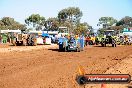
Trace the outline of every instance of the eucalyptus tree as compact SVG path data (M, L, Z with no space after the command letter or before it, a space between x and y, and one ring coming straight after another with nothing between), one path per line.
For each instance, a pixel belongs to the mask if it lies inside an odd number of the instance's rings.
M18 29L22 30L26 30L26 26L25 25L18 22L13 19L15 18L7 17L3 17L0 21L0 29L5 30L9 29L10 30L14 30Z
M69 25L69 30L70 28L73 32L74 29L77 25L78 24L80 23L80 20L83 14L81 10L77 7L67 7L69 8L62 9L58 14L58 18L60 23L62 24L66 24ZM70 24L68 24L68 23L69 23Z
M132 27L132 17L126 16L123 18L118 22L117 22L116 26L121 26L121 25L125 27Z
M44 26L45 22L45 17L41 16L38 14L34 14L30 15L27 19L26 17L25 22L28 26L32 26L34 28L41 27L39 26Z
M111 26L116 23L117 23L117 20L112 17L101 17L99 20L98 24L96 25L99 26L100 26L101 24L102 28L107 28Z

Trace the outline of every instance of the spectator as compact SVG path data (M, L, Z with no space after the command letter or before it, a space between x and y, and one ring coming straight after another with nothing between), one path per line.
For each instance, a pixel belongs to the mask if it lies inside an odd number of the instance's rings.
M2 38L0 34L0 44L2 39Z

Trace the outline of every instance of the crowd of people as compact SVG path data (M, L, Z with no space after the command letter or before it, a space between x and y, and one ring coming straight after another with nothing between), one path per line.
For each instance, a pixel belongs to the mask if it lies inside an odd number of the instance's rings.
M124 45L131 45L132 43L132 36L128 36L124 35L126 36L121 36L117 37L117 42L120 46L121 44Z
M85 40L85 44L86 46L89 45L95 45L96 44L97 36L92 35L88 36L78 35L80 34L76 35L61 35L61 38L65 38L70 39L71 37L75 39L76 40L81 39L79 38L83 38ZM120 44L124 45L128 44L126 45L131 44L132 44L132 36L128 36L124 35L125 36L116 36L116 38L115 38L117 42L117 44ZM7 43L8 41L10 44L12 39L13 41L14 37L9 34L0 34L0 43ZM52 43L57 43L58 40L59 39L54 36L52 39L51 37Z
M113 36L113 38L117 41L115 42L119 45L131 45L132 43L132 36L124 35L122 36ZM91 35L89 36L83 36L84 40L85 40L85 44L86 46L89 45L94 45L99 44L96 42L98 41L96 40L101 41L101 37L100 40L97 36ZM80 38L82 38L82 34L81 36L79 35L73 35L75 36L72 35L73 38L77 40ZM66 37L64 38L70 39L71 35L65 35L67 36L60 36L62 37Z

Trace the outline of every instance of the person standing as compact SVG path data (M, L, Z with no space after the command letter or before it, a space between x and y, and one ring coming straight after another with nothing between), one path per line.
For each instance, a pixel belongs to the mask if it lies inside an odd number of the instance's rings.
M2 37L2 41L3 43L7 43L7 35L4 34Z
M89 43L90 37L88 35L85 40L86 46L90 44Z
M1 33L0 35L0 45L1 43L1 39L2 41Z
M82 34L80 37L80 43L82 52L84 49L85 42L85 38Z

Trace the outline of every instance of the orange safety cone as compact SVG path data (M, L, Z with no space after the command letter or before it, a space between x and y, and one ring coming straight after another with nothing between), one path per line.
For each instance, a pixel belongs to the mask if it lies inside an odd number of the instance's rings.
M78 69L79 75L85 75L85 71L83 67L80 65L79 64Z
M106 88L106 84L101 84L101 88Z

